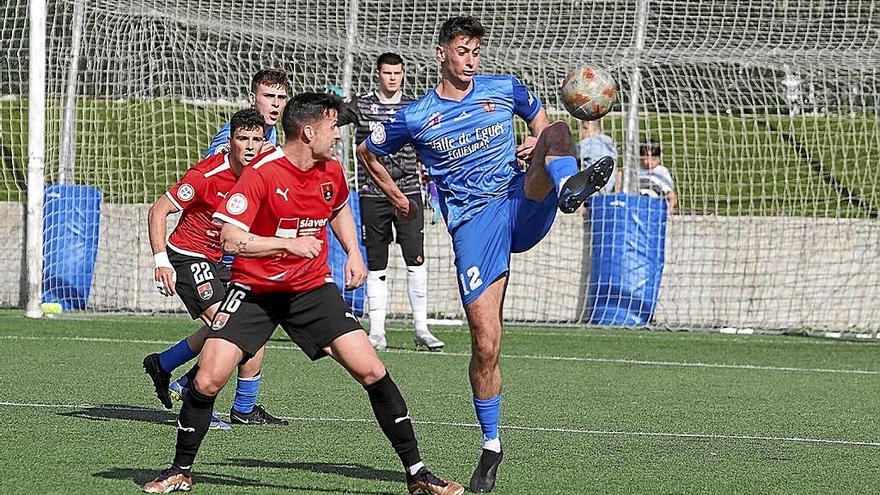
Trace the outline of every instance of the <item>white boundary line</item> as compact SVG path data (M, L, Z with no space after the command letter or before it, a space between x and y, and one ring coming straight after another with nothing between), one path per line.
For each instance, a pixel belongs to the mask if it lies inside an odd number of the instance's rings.
M871 370L812 368L740 364L732 364L629 359L621 358L598 358L586 357L502 354L501 358L508 359L541 360L546 361L601 363L646 366L697 368L784 372L862 375L876 376L880 375L880 371ZM0 340L47 341L100 342L108 343L172 345L177 341L103 338L97 337L69 337L61 336L55 337L0 335ZM400 354L417 354L427 356L471 357L469 353L437 352L423 352L401 349L386 349L383 353ZM267 348L274 349L299 350L294 345L268 344Z
M572 428L535 427L512 425L500 425L501 429L532 432L578 434L600 436L641 437L670 438L695 438L713 440L753 440L769 442L778 442L799 443L821 445L834 445L880 447L880 441L866 441L776 436L700 433L660 432L625 431L619 430L599 430ZM128 406L107 406L88 404L63 404L29 403L1 401L0 407L40 408L49 409L99 409L125 411L141 411L151 408ZM282 417L280 418L295 422L336 423L371 423L376 420L370 418L330 418L308 417ZM471 428L479 428L478 424L470 423L435 421L412 421L416 424L448 427ZM157 412L165 411L156 409Z
M568 332L560 330L566 328L550 326L553 330L536 331L525 325L517 323L505 325L504 333L508 335L546 337L562 337L604 339L642 339L677 338L695 341L719 342L740 344L765 343L776 345L880 345L880 333L873 337L869 334L856 334L851 338L842 338L846 335L839 332L825 332L805 338L800 336L761 332L748 329L716 329L689 331L675 331L632 329L604 329L596 327L572 328ZM136 313L128 315L124 314L116 315L63 315L54 319L62 321L123 321L152 322L158 317L168 320L179 320L186 323L192 321L184 314L166 314L152 315ZM467 333L467 327L459 320L436 320L436 326L447 326L439 329L434 333ZM385 330L390 333L410 333L411 329L390 327ZM0 315L0 321L16 319L20 319L19 315ZM775 339L767 338L769 336L780 337ZM389 320L392 322L404 320ZM429 323L435 320L428 319Z

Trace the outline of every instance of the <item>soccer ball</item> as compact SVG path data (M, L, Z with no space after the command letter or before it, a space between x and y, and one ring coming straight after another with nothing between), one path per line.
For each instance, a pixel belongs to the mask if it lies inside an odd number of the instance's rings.
M618 85L609 72L603 69L590 65L584 65L569 71L560 88L561 100L566 110L577 119L590 121L598 119L608 113L617 100L618 92Z

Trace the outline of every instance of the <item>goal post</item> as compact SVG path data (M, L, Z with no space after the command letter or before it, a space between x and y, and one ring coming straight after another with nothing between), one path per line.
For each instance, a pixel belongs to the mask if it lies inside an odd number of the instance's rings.
M41 306L43 263L43 224L45 152L46 106L46 0L30 0L29 5L30 21L29 26L30 40L28 74L28 123L27 127L28 143L28 166L26 230L26 265L27 281L26 316L30 318L40 318L43 314Z

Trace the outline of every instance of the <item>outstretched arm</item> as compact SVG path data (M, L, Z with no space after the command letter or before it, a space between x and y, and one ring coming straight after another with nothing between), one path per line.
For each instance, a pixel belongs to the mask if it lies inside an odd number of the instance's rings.
M288 253L301 257L314 258L321 252L322 241L310 236L298 237L293 239L273 237L265 237L250 233L231 223L225 223L222 228L220 238L223 251L239 257L265 257Z

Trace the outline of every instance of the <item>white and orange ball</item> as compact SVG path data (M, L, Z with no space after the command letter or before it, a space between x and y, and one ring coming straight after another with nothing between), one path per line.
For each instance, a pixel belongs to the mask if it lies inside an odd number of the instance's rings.
M583 65L568 72L560 88L560 97L565 108L571 115L580 120L597 120L609 112L617 101L619 88L617 83L608 71L591 65Z

